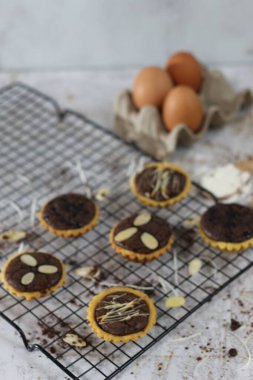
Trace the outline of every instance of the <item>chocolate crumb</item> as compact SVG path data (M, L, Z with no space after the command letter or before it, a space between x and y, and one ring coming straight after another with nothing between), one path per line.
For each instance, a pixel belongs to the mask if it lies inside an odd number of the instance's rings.
M71 266L76 266L77 265L77 261L72 259L67 259L69 260L65 260L65 263Z
M202 359L202 357L197 357L196 359L197 361L201 361Z
M230 328L233 332L234 331L241 327L241 324L239 322L232 318L231 321Z
M49 347L51 348L49 349L52 354L56 353L56 348L52 346L53 347Z
M231 348L230 350L229 348L228 355L229 357L233 357L237 356L238 353L236 349L235 348Z
M158 367L158 371L161 371L163 368L163 363L159 363L157 369Z

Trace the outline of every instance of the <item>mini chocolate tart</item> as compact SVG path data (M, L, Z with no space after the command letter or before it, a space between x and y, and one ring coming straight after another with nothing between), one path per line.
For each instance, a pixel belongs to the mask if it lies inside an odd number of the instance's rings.
M3 287L12 295L24 298L29 301L35 298L38 298L46 296L54 292L65 283L66 277L66 272L63 263L57 258L51 254L39 252L22 252L24 253L14 255L7 261L2 269L1 278L3 282Z
M179 166L173 163L163 162L156 162L152 163L146 164L141 172L135 174L130 181L130 186L133 193L139 201L146 205L157 207L163 207L170 206L186 197L189 193L191 189L191 181L187 173Z
M99 210L94 201L81 194L68 193L57 197L48 202L41 210L39 214L40 223L45 228L56 235L67 238L79 236L89 231L97 224L99 216Z
M239 252L253 245L253 210L247 207L237 204L226 204L218 203L208 209L201 217L199 230L202 238L210 245L223 251L234 252Z
M168 251L171 247L173 243L173 236L171 228L168 222L159 217L143 211L142 213L133 215L119 222L111 231L109 239L112 246L116 252L132 261L143 262L154 260Z
M156 312L154 304L148 296L144 293L130 288L122 287L114 288L110 288L96 295L91 301L88 306L87 315L87 319L93 331L99 338L116 343L121 342L126 342L144 337L156 322Z

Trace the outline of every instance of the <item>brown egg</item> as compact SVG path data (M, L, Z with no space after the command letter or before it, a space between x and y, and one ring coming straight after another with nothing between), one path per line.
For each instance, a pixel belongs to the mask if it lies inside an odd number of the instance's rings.
M199 130L201 126L203 119L204 115L204 111L202 105L198 96L190 87L184 86L178 86L173 88L167 96L164 102L163 107L163 120L166 128L170 131L179 124L185 124L191 129L195 132Z
M193 88L197 93L200 89L203 81L203 71L201 65L195 57L191 53L187 52L178 52L171 56L166 65L166 69L170 75L175 85L185 85Z
M132 94L133 101L136 107L140 108L146 105L152 105L156 106L161 107L164 100L173 85L169 75L166 71L158 67L151 66L145 68L140 71L135 79L133 87Z

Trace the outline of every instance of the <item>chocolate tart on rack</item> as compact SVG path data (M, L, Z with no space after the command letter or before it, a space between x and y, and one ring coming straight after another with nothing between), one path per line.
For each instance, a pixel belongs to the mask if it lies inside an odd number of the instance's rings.
M167 252L171 247L173 243L173 236L171 228L167 221L155 215L153 215L145 211L138 214L135 214L121 221L111 230L109 238L111 244L114 250L122 256L130 260L142 263L156 259Z
M88 305L87 316L88 323L95 334L100 338L106 341L110 341L116 343L122 342L126 343L145 336L156 322L156 309L151 299L143 292L133 289L125 287L115 287L103 291L94 297Z
M207 209L200 219L199 231L202 238L207 244L222 251L231 252L240 252L252 246L253 246L253 209L235 203L227 204L218 203Z
M3 283L3 287L11 294L25 299L29 301L33 299L41 298L53 293L65 283L66 279L66 272L65 267L61 260L50 254L41 252L29 252L31 251L13 255L15 256L10 257L3 267L1 273L1 279Z
M191 181L188 174L177 164L166 162L153 162L145 165L141 171L133 175L130 181L130 188L139 201L146 205L156 207L163 207L170 206L188 196L191 189Z
M66 238L77 237L84 234L92 229L97 224L99 217L99 209L95 202L91 199L82 194L72 193L68 193L54 198L44 205L39 214L39 219L42 226L53 234Z

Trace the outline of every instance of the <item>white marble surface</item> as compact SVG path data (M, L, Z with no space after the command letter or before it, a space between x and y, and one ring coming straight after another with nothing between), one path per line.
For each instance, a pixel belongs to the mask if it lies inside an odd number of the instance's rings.
M193 379L218 380L252 380L253 362L246 366L247 356L244 348L238 339L230 334L229 325L232 317L242 322L242 327L236 331L239 337L244 338L253 331L253 291L252 280L253 270L250 270L238 280L198 311L189 319L126 369L117 379L144 379L149 380L158 379L189 380ZM130 86L135 70L119 70L117 71L104 71L33 73L0 73L0 86L8 84L15 79L31 85L52 96L64 107L73 108L84 113L89 117L109 128L113 127L112 102L119 90ZM174 158L182 163L192 174L195 179L208 167L212 167L218 164L229 162L239 157L244 157L252 153L253 131L253 120L250 113L246 118L223 129L209 134L203 141L195 144L189 149L180 149ZM60 380L68 378L59 369L37 352L29 353L25 350L20 339L10 326L0 318L0 379L25 380L33 379L48 380ZM222 67L224 71L237 88L250 87L253 91L253 67ZM182 342L172 340L184 336L188 336L197 333L202 333L193 339ZM236 347L238 351L238 357L228 359L227 351L232 347ZM205 348L208 342L209 350L201 349L201 345ZM253 350L253 338L249 345ZM203 359L199 363L198 356Z

